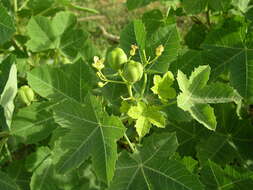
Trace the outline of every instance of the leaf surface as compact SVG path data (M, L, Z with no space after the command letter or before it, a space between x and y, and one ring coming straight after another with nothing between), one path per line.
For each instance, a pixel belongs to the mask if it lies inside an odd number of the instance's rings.
M179 88L183 92L178 95L177 100L178 106L184 110L189 112L192 116L196 120L207 128L211 130L215 130L217 124L216 119L213 108L209 104L225 103L230 102L234 102L238 105L238 110L240 110L242 98L234 89L227 85L220 83L214 83L207 85L209 78L210 72L211 70L209 66L200 66L194 70L188 80L186 75L179 70L177 78L179 84Z
M14 22L12 18L8 13L6 9L5 9L1 3L0 4L0 45L2 45L9 40L10 40L15 31L16 31L15 28Z
M55 119L62 127L71 129L69 130L71 131L61 138L59 144L58 148L63 150L62 154L56 156L56 168L61 174L71 169L73 169L79 166L90 156L92 157L92 163L98 177L106 183L110 182L114 174L114 170L117 158L117 146L116 141L123 136L125 129L120 120L114 116L110 116L105 112L102 109L100 104L96 98L88 94L86 98L82 104L71 101L67 101L54 107L55 115Z
M175 190L179 189L184 190L194 189L198 190L203 189L203 187L197 177L189 172L183 165L177 161L169 159L174 153L178 145L177 140L175 134L163 133L165 134L154 134L145 141L143 148L136 153L132 155L125 153L127 152L122 153L120 157L118 162L115 176L112 184L109 188L109 190L118 190L153 189L162 189L167 190L171 189Z
M7 190L20 190L20 189L14 181L5 173L1 171L0 172L0 189Z

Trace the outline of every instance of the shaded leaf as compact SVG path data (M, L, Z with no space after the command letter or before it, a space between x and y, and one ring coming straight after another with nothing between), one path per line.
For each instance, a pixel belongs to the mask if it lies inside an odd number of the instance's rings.
M7 190L20 190L20 189L17 185L7 174L0 171L0 189Z
M6 9L5 9L1 3L0 4L0 45L2 45L9 40L10 40L15 31L16 31L15 28L14 22L12 18L8 13Z
M15 136L19 142L21 142L27 144L32 144L40 141L48 137L56 127L56 124L55 124L53 119L52 112L48 111L47 109L51 107L53 105L49 103L35 103L27 107L20 109L18 113L14 116L12 125L11 126L11 134Z
M56 155L55 159L57 171L64 173L79 166L92 155L92 163L98 177L106 183L110 182L114 174L114 169L117 158L117 150L116 141L123 136L125 130L123 125L117 117L113 116L108 116L107 113L102 110L101 106L94 96L88 95L87 96L82 104L72 101L67 101L54 107L55 115L55 119L62 127L71 129L69 130L71 131L61 138L59 142L59 146L55 150L60 149L64 152Z
M154 134L145 141L143 147L137 152L131 155L124 152L121 155L117 164L116 174L112 183L108 190L130 189L128 190L143 189L174 189L172 190L181 189L203 189L203 187L196 176L190 173L180 162L169 159L174 153L178 145L177 140L175 134L163 133L165 134Z

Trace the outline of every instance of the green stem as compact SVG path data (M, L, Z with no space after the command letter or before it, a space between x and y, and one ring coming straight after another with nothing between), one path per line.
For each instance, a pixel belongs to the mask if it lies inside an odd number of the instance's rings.
M13 0L14 12L16 13L18 10L17 0Z
M144 94L146 89L147 81L147 73L144 73L144 79L141 93L141 97L143 97Z
M12 158L11 152L9 150L7 142L5 144L6 151L10 161L12 162L13 161Z
M144 63L144 69L145 67L145 66L149 64L149 62L148 62L145 50L141 51L143 52L143 56L144 60L142 60Z
M151 64L155 62L159 57L160 56L157 56L147 64Z
M126 134L127 133L124 133L124 137L126 140L132 152L135 152L136 151L134 147Z
M97 14L99 14L99 11L96 10L91 8L83 7L69 3L71 4L67 5L71 8L73 8L81 11Z
M131 84L127 84L127 87L130 98L132 98L133 97L132 86Z
M118 81L106 79L100 79L106 82L108 82L120 84L126 84L126 83L122 81Z

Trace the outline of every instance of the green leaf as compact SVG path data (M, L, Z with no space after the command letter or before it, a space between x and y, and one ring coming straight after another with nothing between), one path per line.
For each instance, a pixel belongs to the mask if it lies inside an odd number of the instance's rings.
M147 36L153 35L151 34L158 29L164 22L164 19L163 14L159 9L155 9L144 13L142 17L142 21L145 25L146 30L147 32Z
M190 14L197 14L203 11L204 11L205 7L207 6L208 0L183 0L183 6L187 13Z
M166 114L168 120L171 121L186 122L190 122L192 119L191 115L187 112L178 107L176 104L172 104L174 105L169 105L165 107L164 108L163 110Z
M17 69L15 63L16 60L14 56L8 56L0 65L0 73L1 71L0 78L1 85L0 87L1 93L0 100L0 104L4 109L4 113L6 120L7 125L10 127L12 121L12 117L14 110L14 100L16 96L17 92Z
M224 169L218 165L208 160L208 164L202 169L200 174L201 176L201 180L204 184L205 185L207 190L220 189L233 189L248 190L250 186L251 188L253 185L253 172L243 169L236 169L236 167L228 166L227 165Z
M0 189L7 190L20 190L20 189L14 181L6 174L1 171L0 172Z
M136 121L135 127L138 134L140 138L144 137L145 135L149 133L150 129L152 126L148 119L146 117L140 116Z
M52 49L60 50L63 54L72 59L74 59L82 49L84 46L88 37L87 33L80 30L75 29L76 21L76 17L74 14L67 12L59 12L54 16L52 20L50 20L46 17L42 16L36 16L31 18L27 26L28 35L31 39L27 42L27 46L31 51L38 52L47 50Z
M66 31L69 29L70 29L76 25L77 20L75 15L69 12L60 12L56 14L52 20L52 26L53 32L55 36L60 36Z
M142 102L138 102L136 106L131 106L127 113L130 117L136 120L135 128L140 138L144 137L147 133L148 134L152 124L160 128L164 128L165 126L165 118L163 114L161 113L159 109L153 106L146 105L146 104Z
M146 56L147 54L152 58L156 58L155 50L158 46L163 45L165 49L163 53L155 63L147 67L147 71L153 72L164 73L168 71L168 68L171 62L175 60L177 57L178 52L180 48L180 41L179 36L176 25L175 19L168 17L162 21L163 24L153 32L147 34L146 28L150 29L152 23L145 20L148 19L143 17L144 21L140 22L140 21L133 22L129 24L125 27L121 33L120 38L120 46L128 55L132 44L136 44L142 48L143 48L145 43ZM141 58L143 57L142 52L139 52ZM161 22L161 19L157 18L157 22ZM142 36L148 36L148 40L144 41L147 38ZM136 54L136 60L138 58ZM143 25L144 22L145 28Z
M123 30L120 35L120 45L124 51L125 52L129 55L130 50L132 45L136 44L140 49L140 54L143 48L144 49L145 49L146 43L146 33L145 26L141 20L134 20L134 21L127 25Z
M164 133L162 134L154 134L144 141L143 147L137 152L133 154L129 154L125 152L121 154L118 162L114 179L108 190L130 189L128 190L145 189L165 189L163 190L172 189L176 190L191 189L198 190L203 188L197 177L189 172L180 162L169 159L174 153L178 145L175 133Z
M164 47L164 51L160 57L159 57L155 63L147 67L147 68L150 72L163 73L167 72L170 65L174 60L176 60L178 53L181 47L180 44L180 39L176 24L175 18L168 17L166 21L163 25L156 30L148 37L148 41L146 43L146 54L150 56L151 58L155 58L155 50L159 45L163 45Z
M139 48L144 49L145 49L146 41L146 31L145 26L141 20L136 20L132 23L134 23L135 34L137 43L139 47Z
M189 112L192 116L196 120L207 128L211 130L215 130L217 124L213 108L209 104L225 103L230 102L234 102L238 105L238 110L240 110L242 98L234 89L229 86L222 83L213 83L207 86L207 82L209 79L210 72L211 70L209 66L200 66L194 70L191 75L189 79L179 70L177 78L180 88L182 92L178 95L177 100L178 106L184 110Z
M73 59L78 56L79 50L81 50L86 42L87 38L88 38L88 34L84 32L81 30L72 30L70 29L64 33L61 37L60 44L61 52L66 56Z
M26 44L28 48L32 51L37 52L46 50L50 49L54 49L56 47L55 40L55 36L52 29L51 22L47 17L39 16L35 16L37 17L32 17L29 21L28 25L27 26L27 30L28 34L31 39Z
M57 184L55 183L54 176L54 171L53 162L51 157L49 157L34 171L31 179L30 186L31 190L58 190Z
M246 13L249 7L250 0L233 0L232 3L234 6L244 13Z
M43 161L47 159L51 154L51 150L47 147L39 147L36 152L34 152L26 157L25 164L26 169L30 172L32 172L36 170L36 168L37 168L41 165Z
M42 12L43 11L53 6L54 0L29 0L28 4L27 4L30 9L32 10L33 14L34 15L35 15Z
M27 107L20 109L18 113L14 116L13 121L11 127L11 134L15 136L19 142L21 142L27 144L32 144L40 141L44 139L50 135L52 131L56 128L56 126L53 119L52 112L48 111L47 109L52 106L52 104L46 103L35 103Z
M231 3L232 0L183 0L183 6L187 13L190 14L197 14L205 11L205 8L208 6L212 9L216 11L226 11L229 7Z
M184 157L181 161L186 167L189 171L193 173L196 168L198 165L198 161L194 160L193 158L189 156L190 157Z
M250 167L252 164L247 161L253 159L253 153L249 150L253 145L253 141L251 137L253 134L252 124L251 124L249 119L244 120L240 119L236 116L234 107L230 104L220 104L215 106L215 110L217 117L218 125L219 127L216 132L211 134L203 139L201 141L197 146L196 151L197 149L197 157L199 160L201 165L205 165L208 159L217 163L224 167L227 164L235 164L235 162L243 166Z
M177 73L179 69L180 70L188 76L189 76L194 69L194 68L204 64L205 62L203 56L203 51L201 50L194 50L185 48L180 51L176 61L172 62L172 63L168 69L174 73ZM212 77L210 77L210 80L212 80Z
M242 33L245 29L242 25L241 21L239 22L236 20L227 20L221 28L211 31L208 35L202 46L205 50L204 53L205 57L204 61L212 67L212 79L216 79L219 75L225 71L229 71L230 81L231 84L245 100L249 103L253 103L253 85L252 81L253 73L253 66L252 68L253 60L253 48L247 44L253 43L251 39L248 43L245 40L245 33Z
M15 32L15 27L14 22L12 18L8 13L6 9L5 9L1 3L0 4L0 45L2 45L6 42L10 40L12 36Z
M79 185L79 181L78 174L77 172L72 172L62 175L57 173L55 169L53 161L52 156L47 156L42 160L41 161L41 157L37 157L38 160L34 160L35 163L42 161L38 166L34 172L31 178L30 185L31 190L57 190L61 189L68 190L72 190L75 186Z
M32 174L27 171L26 171L25 167L24 160L14 160L7 168L7 173L10 178L18 185L21 190L30 190L29 186L31 175Z
M190 30L185 36L185 42L188 47L192 49L199 49L202 42L205 40L206 32L207 29L205 25L201 24L203 25L198 24L194 24L190 29Z
M151 89L152 90L154 94L158 94L159 98L162 100L167 101L168 99L172 99L176 97L176 92L174 88L170 86L172 85L174 81L174 77L172 73L169 70L168 72L164 74L162 78L158 75L154 75L153 81L154 85Z
M64 173L69 170L77 167L91 156L93 166L98 177L106 183L110 182L114 174L114 170L117 158L117 146L116 141L123 136L125 129L119 118L112 116L108 116L107 113L102 110L101 105L96 98L88 94L82 104L74 101L67 101L54 107L55 115L55 119L62 127L71 129L69 130L71 131L61 138L59 142L59 146L55 150L60 149L64 152L57 154L55 159L57 171Z
M73 64L65 65L59 68L55 68L49 65L44 65L36 68L31 71L28 75L28 83L36 93L43 97L47 98L51 100L60 100L64 99L73 100L80 102L82 102L87 93L91 88L92 84L94 84L94 79L93 72L89 66L81 60L80 60Z
M229 9L232 1L234 0L209 0L208 3L211 9L215 10L216 11L225 11Z

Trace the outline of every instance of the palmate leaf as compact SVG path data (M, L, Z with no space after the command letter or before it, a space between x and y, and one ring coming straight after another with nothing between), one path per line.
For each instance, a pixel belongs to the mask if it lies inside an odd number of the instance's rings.
M217 115L218 127L216 132L211 134L203 139L201 141L196 148L197 152L197 156L199 160L201 165L205 165L207 160L209 159L223 166L227 164L234 164L235 162L243 166L248 167L252 167L253 155L251 148L253 145L252 134L253 136L253 130L251 122L249 119L240 120L235 113L235 110L231 104L220 104L215 106L215 111Z
M196 147L199 143L201 139L205 139L209 137L209 133L211 133L211 131L206 128L200 127L202 125L197 122L193 120L194 121L188 122L184 121L184 122L181 121L179 122L169 120L168 125L165 129L162 130L165 130L171 133L176 132L179 145L177 151L180 155L189 156L195 157L196 153Z
M6 167L6 172L11 179L19 186L20 190L30 190L29 186L31 175L32 174L27 171L26 170L24 162L24 158L23 160L16 160L11 163L13 164L8 165L7 169Z
M47 98L51 100L59 100L66 99L75 101L82 102L87 93L91 88L95 81L94 77L93 72L89 66L81 60L80 60L73 64L63 66L59 68L55 68L49 65L45 65L37 68L28 73L28 82L32 89L36 92L41 96Z
M212 9L216 11L224 11L228 9L230 5L232 0L183 0L183 6L188 14L197 14L206 10L204 9L208 6Z
M172 73L169 71L168 71L162 77L159 75L154 75L153 81L154 85L151 89L155 95L156 94L157 94L159 98L163 101L168 101L168 99L172 99L176 97L176 92L174 88L170 86L172 86L174 81L174 77Z
M69 170L77 167L85 161L90 156L92 156L93 164L96 172L100 179L101 179L108 184L113 176L115 163L117 158L117 150L116 141L123 136L124 131L124 127L120 120L116 117L110 117L103 111L95 97L87 95L94 81L90 67L81 61L76 62L78 63L64 66L60 68L56 68L46 65L32 70L28 75L28 84L41 96L58 103L56 106L52 106L54 113L55 121L63 127L71 130L59 140L58 146L54 151L58 152L59 149L64 150L53 159L56 163L56 168L58 172L63 173Z
M18 142L21 142L25 144L31 144L36 143L48 137L56 127L56 125L53 119L52 112L48 111L47 109L53 106L52 105L51 103L45 102L47 103L35 103L27 107L20 109L18 113L14 116L12 124L10 133L15 137Z
M149 133L149 131L152 126L153 125L160 128L165 128L165 118L161 111L157 108L156 107L147 105L143 102L138 102L136 106L131 106L128 111L127 114L132 118L136 120L135 128L140 138L144 137L145 135Z
M11 38L15 31L15 26L13 20L10 15L9 16L7 11L0 2L0 45L4 44L6 42Z
M253 102L253 65L253 55L252 40L246 41L245 34L241 31L245 31L242 21L232 20L227 20L221 28L212 31L208 34L206 39L202 45L202 48L205 50L203 55L204 61L212 67L212 78L214 79L218 77L222 73L225 71L230 71L230 83L238 92L249 103Z
M179 70L178 73L177 78L180 90L183 92L178 95L177 100L178 106L184 110L189 112L192 116L196 120L207 128L211 130L215 130L217 122L215 117L213 108L208 104L224 103L231 102L235 102L238 106L238 110L240 110L241 103L242 99L240 95L234 89L227 85L220 83L214 83L207 85L209 78L210 72L211 70L209 66L200 66L194 70L188 80L187 76Z
M200 176L201 174L201 180L206 187L206 190L224 189L243 190L247 190L253 186L253 172L248 170L242 169L237 168L239 169L234 168L231 166L226 166L224 169L215 163L208 160L208 162L201 171Z
M7 174L0 171L0 189L7 190L20 190L20 189L17 185Z
M203 187L196 176L192 174L186 169L184 165L177 161L169 159L174 153L178 145L175 133L164 133L162 134L154 134L145 141L142 148L137 152L133 154L129 154L125 152L121 154L118 162L114 179L108 190L129 190L144 189L151 190L155 189L172 190L187 190L191 189L198 190L203 189Z
M35 52L43 51L49 49L54 49L56 46L55 41L55 37L52 29L50 20L46 17L41 16L37 16L31 18L27 26L27 30L28 34L31 39L27 43L27 47L31 50Z
M79 181L78 177L77 172L72 172L62 175L58 174L55 169L54 166L52 156L48 156L44 158L43 157L42 163L40 163L34 172L31 178L30 185L31 190L68 190L72 189L76 186L77 186ZM40 159L42 158L37 158Z
M53 49L59 47L59 39L64 32L68 29L72 27L76 24L76 18L74 15L67 12L61 12L57 14L56 15L51 22L47 17L41 16L32 17L29 22L27 26L27 28L28 34L31 39L29 40L27 44L28 48L35 52L41 51L49 49Z
M88 94L82 104L72 101L66 101L53 108L55 115L55 119L62 127L71 129L69 130L71 131L61 138L58 144L59 145L55 150L57 153L60 148L63 152L60 154L56 154L55 160L56 164L56 168L58 172L63 173L71 169L73 169L79 166L90 156L92 156L92 163L98 177L103 181L108 184L111 180L114 174L114 171L117 158L117 146L116 141L123 136L125 129L120 120L114 116L108 116L106 112L103 111L101 105L96 98Z
M165 22L158 28L154 31L153 31L151 36L148 36L148 38L146 46L146 54L154 58L155 56L155 51L154 51L159 45L163 45L164 47L164 51L162 54L155 63L148 67L148 70L152 72L164 73L168 71L168 68L172 61L174 61L177 57L179 51L181 47L180 44L180 39L179 34L178 32L175 18L169 18L171 17L163 19L167 21ZM149 28L149 25L145 27ZM151 24L153 23L148 23Z
M76 16L68 12L60 12L55 15L52 20L48 19L47 17L41 16L36 16L31 18L27 26L28 36L29 34L30 39L26 44L29 49L34 52L38 52L53 49L61 50L61 52L70 58L74 59L84 46L88 37L87 33L80 30L75 29L76 21Z

